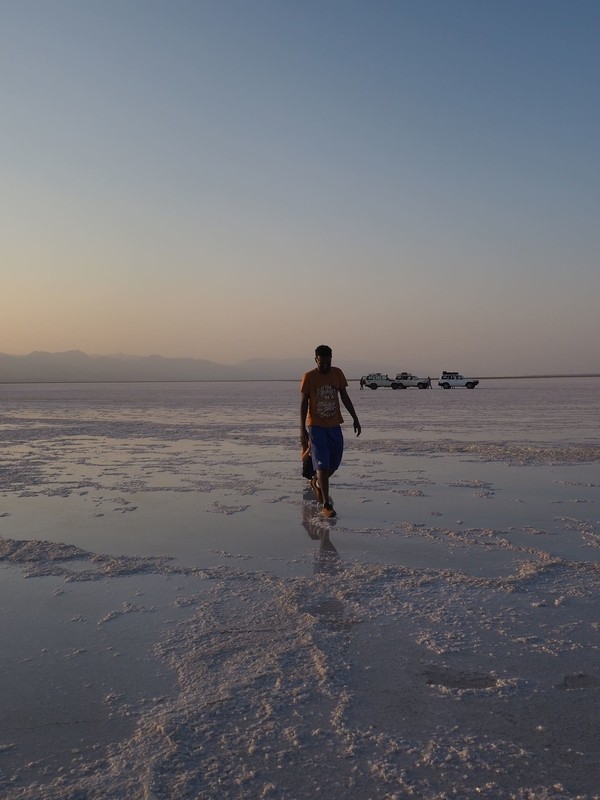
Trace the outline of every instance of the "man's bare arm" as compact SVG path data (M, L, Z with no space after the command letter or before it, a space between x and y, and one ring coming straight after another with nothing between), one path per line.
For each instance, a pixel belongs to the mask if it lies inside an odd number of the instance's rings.
M345 388L340 390L340 397L345 407L351 415L353 419L353 427L355 432L358 437L361 433L361 426L358 417L356 413L352 402Z

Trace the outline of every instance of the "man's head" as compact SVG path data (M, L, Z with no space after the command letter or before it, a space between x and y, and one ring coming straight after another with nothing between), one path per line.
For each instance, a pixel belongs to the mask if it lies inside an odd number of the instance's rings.
M332 358L332 349L326 345L319 345L315 351L315 360L319 372L326 373L330 370Z

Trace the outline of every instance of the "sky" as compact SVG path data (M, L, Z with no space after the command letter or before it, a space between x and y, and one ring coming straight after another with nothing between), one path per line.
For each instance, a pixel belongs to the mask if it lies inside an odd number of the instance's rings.
M443 368L475 374L528 374L600 371L600 103L600 2L588 0L91 0L0 0L0 149L3 165L0 186L0 353L24 354L34 350L204 358L230 364L250 358L310 358L319 343L332 345L335 361L371 358L374 370L435 374Z

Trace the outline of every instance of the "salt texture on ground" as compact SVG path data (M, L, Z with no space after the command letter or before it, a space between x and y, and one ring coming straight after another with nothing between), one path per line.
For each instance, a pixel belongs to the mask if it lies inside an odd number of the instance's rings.
M217 384L173 386L7 387L2 416L0 554L4 640L12 645L1 657L3 726L0 736L0 787L6 799L55 798L347 798L597 798L600 784L598 554L600 542L597 415L599 383L581 380L576 387L559 382L484 384L474 392L352 392L365 432L359 441L348 437L345 461L332 486L340 518L326 523L302 483L296 446L297 386L293 384Z

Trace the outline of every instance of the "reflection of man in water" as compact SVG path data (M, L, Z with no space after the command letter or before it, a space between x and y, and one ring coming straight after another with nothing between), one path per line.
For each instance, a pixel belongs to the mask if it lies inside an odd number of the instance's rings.
M318 510L315 509L313 505L305 502L303 505L303 516L302 523L311 539L319 542L319 547L315 557L314 570L315 574L322 573L332 574L341 571L343 567L337 550L330 539L330 525L335 523L335 519L330 523L324 523Z

